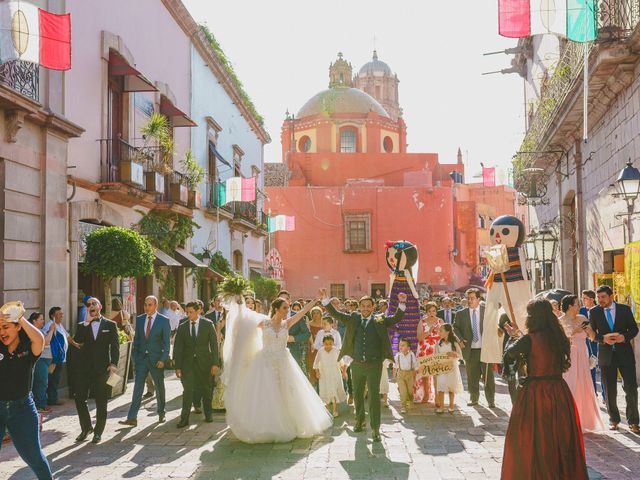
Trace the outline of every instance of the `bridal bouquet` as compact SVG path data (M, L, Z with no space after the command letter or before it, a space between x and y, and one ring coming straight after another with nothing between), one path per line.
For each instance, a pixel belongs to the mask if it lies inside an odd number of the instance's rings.
M251 285L249 281L240 275L236 274L232 274L227 276L226 276L220 286L220 293L227 299L235 297L241 304L241 299L245 294L249 294L251 291Z

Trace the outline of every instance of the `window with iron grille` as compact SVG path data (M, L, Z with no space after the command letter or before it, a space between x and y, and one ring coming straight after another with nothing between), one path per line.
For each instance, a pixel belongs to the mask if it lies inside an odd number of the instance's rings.
M340 133L340 153L355 153L357 150L356 137L356 133L354 129L348 128L344 128Z
M345 284L331 284L330 287L330 295L333 299L333 297L342 298L346 298L346 293Z
M352 214L345 216L345 250L351 252L355 252L370 251L370 214Z

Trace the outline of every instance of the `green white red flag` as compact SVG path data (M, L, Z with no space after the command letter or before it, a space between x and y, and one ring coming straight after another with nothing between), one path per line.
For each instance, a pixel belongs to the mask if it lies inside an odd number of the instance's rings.
M19 60L35 63L49 69L60 70L69 70L71 66L71 25L70 14L54 14L39 8L26 1L1 1L0 6L0 62Z
M244 177L233 177L228 179L219 186L217 195L219 204L224 205L231 202L252 202L256 200L256 177L242 178Z
M540 34L555 34L576 42L587 42L594 41L597 36L597 0L498 0L499 34L511 38L522 38Z
M295 231L295 216L278 215L268 218L268 230L270 233L278 231Z

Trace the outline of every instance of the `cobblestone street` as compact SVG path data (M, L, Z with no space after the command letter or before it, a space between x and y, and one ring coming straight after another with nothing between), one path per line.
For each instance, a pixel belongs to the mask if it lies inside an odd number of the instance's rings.
M132 389L131 383L128 392L110 403L110 415L101 445L73 441L79 432L75 410L70 399L46 418L42 438L46 454L53 465L54 477L61 479L81 478L85 480L129 478L258 479L278 478L285 479L499 479L504 437L510 405L505 384L498 384L497 409L491 410L481 405L475 408L466 407L467 394L458 397L457 404L462 406L454 416L434 414L433 408L418 407L403 419L399 414L397 391L391 384L391 409L383 409L382 444L373 446L369 435L353 433L351 427L353 416L344 406L332 430L314 440L297 440L289 444L249 445L240 443L226 427L223 414L217 414L213 424L200 423L203 416L192 414L190 428L183 430L176 429L181 389L179 382L173 377L167 381L168 414L166 424L156 424L155 400L147 401L140 413L138 427L134 429L121 428L116 421L125 418ZM640 468L640 438L628 432L626 425L619 432L585 436L590 479L635 479ZM0 479L17 480L34 478L10 445L0 450ZM269 415L269 405L264 405L265 415Z

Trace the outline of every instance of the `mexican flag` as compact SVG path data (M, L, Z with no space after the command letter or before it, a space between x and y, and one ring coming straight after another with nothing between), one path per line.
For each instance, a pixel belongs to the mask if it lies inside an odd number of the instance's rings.
M251 202L256 200L256 177L245 178L241 177L233 177L228 179L218 187L218 203L221 205L236 201Z
M268 218L268 230L270 233L278 231L295 231L295 216L280 215L276 215L276 216Z
M70 14L64 14L60 15L47 12L26 1L1 1L0 6L0 62L19 60L35 63L47 68L57 70L69 70L71 66L71 27Z
M498 0L499 34L511 38L521 38L539 34L556 34L576 42L587 42L594 41L597 36L597 0Z

